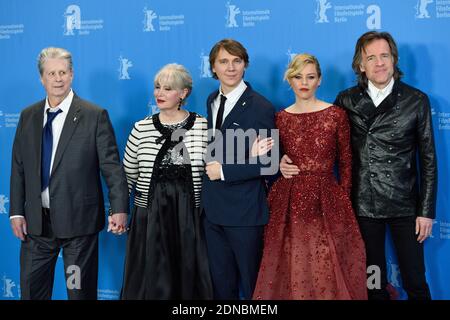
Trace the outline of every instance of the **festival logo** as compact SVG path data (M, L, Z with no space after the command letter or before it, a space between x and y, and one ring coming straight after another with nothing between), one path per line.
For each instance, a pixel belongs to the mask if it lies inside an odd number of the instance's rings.
M148 7L144 7L143 11L144 15L144 19L143 22L144 26L143 28L143 32L170 31L177 27L184 25L185 21L185 17L184 14L172 14L174 13L162 15L160 11L158 15L153 9L148 9Z
M229 2L226 3L227 13L225 17L226 21L226 27L229 28L233 28L238 27L237 21L236 20L236 16L240 13L241 13L240 9L236 5L232 4Z
M315 23L329 23L328 16L327 18L326 11L328 10L332 7L331 3L326 0L316 0L317 4L316 13L315 11L316 17Z
M24 33L24 28L25 28L24 24L12 24L8 25L0 25L0 40L5 39L11 39L12 36L16 36L15 35Z
M2 279L3 285L3 297L6 298L15 298L14 291L13 293L13 288L17 286L13 280L13 279L8 278L4 275Z
M209 56L204 54L203 50L200 56L200 58L201 63L200 64L200 78L211 78L212 76L210 69Z
M153 101L149 101L148 105L149 111L149 115L151 116L155 114L159 113L159 109L157 105L153 103L151 102Z
M99 19L91 20L81 20L81 10L79 6L71 4L67 7L63 15L64 19L63 27L64 31L63 35L68 36L85 35L89 35L91 31L101 29L103 29L103 20Z
M144 11L144 19L143 24L144 22L144 27L143 31L146 32L154 32L155 30L153 23L153 19L154 20L158 17L156 13L152 10L145 7L143 11Z
M225 5L226 9L226 13L225 18L226 21L225 26L227 28L235 28L242 27L246 28L250 27L250 28L258 26L260 24L270 20L271 10L266 8L242 8L242 6L238 6L228 1ZM247 3L243 4L246 5Z
M433 0L418 0L418 1L415 7L416 11L416 13L415 17L419 19L431 18L427 9L427 6L432 3L433 3Z
M393 263L391 259L389 259L387 264L388 270L388 282L393 286L396 288L401 288L401 278L400 269L398 265L398 264Z
M75 5L71 5L69 6L68 6L64 14L65 20L64 30L64 35L68 36L72 36L75 35L74 30L80 30L81 28L81 10L79 6Z
M288 58L288 63L286 64L290 65L289 64L292 60L298 53L294 52L291 51L291 48L288 49L286 54Z
M9 203L9 199L3 194L0 194L0 214L7 214L6 205L5 207L6 203Z
M119 72L119 80L129 80L131 79L129 74L128 69L133 66L132 61L126 58L124 58L121 56L119 57L120 65L118 70Z
M315 12L315 23L348 23L359 18L365 19L365 23L368 30L377 30L381 29L381 10L380 6L374 4L366 5L359 3L355 4L347 3L342 3L331 5L331 2L324 0L315 0L317 4ZM330 10L330 12L326 11Z

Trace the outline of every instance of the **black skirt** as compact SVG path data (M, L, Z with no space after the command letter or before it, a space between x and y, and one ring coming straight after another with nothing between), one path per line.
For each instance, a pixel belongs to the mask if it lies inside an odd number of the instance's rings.
M200 217L200 210L195 207L190 166L173 166L168 168L159 170L155 177L153 195L149 209L135 206L130 226L125 263L124 280L121 298L137 300L144 299L212 299L213 296L205 242Z

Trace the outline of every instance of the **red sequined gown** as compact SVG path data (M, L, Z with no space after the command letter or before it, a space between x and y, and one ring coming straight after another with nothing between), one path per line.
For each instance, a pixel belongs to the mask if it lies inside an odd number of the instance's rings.
M367 299L365 248L350 201L351 177L351 161L350 130L347 116L344 110L334 105L324 110L310 113L294 114L283 111L276 113L276 124L279 131L281 144L285 152L300 169L300 174L291 179L279 178L272 187L269 196L270 220L265 230L264 251L253 299ZM336 159L341 179L339 184L332 172Z

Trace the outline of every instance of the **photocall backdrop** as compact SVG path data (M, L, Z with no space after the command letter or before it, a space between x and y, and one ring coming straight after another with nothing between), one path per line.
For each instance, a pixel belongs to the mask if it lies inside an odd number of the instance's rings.
M1 143L0 164L0 257L1 299L20 299L19 261L20 243L12 234L8 215L10 195L9 185L12 145L21 109L45 97L36 65L36 58L41 49L48 46L66 47L73 54L74 72L73 89L78 95L107 109L112 121L122 157L127 137L134 123L157 110L153 96L153 76L163 65L173 62L185 65L191 72L195 84L186 108L206 116L206 96L219 85L211 76L208 60L209 49L219 40L226 37L235 38L244 44L250 56L250 64L245 76L255 89L270 99L279 110L295 101L287 83L282 80L285 69L293 54L307 52L316 55L321 63L323 74L323 81L318 93L319 98L332 102L339 91L356 83L351 64L355 42L361 34L369 30L389 31L395 38L399 47L400 65L405 74L404 81L420 89L430 96L439 169L437 213L432 236L425 244L427 276L434 299L450 299L450 204L448 199L450 175L448 169L450 142L450 92L448 84L450 47L450 0L444 0L257 0L196 0L192 1L158 0L111 1L103 0L0 0L0 138ZM126 236L117 237L103 230L100 236L98 298L103 299L118 299L121 288ZM388 274L390 282L404 298L398 264L392 249L391 239L387 236L388 250ZM58 258L53 299L67 299L62 258Z

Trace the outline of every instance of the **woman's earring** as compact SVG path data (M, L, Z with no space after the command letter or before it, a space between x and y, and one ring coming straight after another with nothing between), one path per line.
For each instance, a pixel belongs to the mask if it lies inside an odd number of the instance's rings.
M181 108L182 103L183 99L180 97L179 99L178 110L182 109Z

